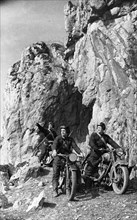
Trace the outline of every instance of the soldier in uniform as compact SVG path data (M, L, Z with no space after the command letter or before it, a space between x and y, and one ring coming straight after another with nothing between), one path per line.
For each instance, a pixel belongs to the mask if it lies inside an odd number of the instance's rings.
M61 153L62 154L68 154L72 153L73 148L79 155L83 156L83 154L80 149L75 142L73 138L69 136L69 128L65 126L61 126L60 128L61 132L61 135L57 136L54 141L52 147L52 156L54 157L53 166L53 176L52 180L53 190L53 196L56 197L58 196L58 182L60 173L61 165L61 160L59 156L57 154Z
M42 165L43 164L42 161L44 158L46 151L46 149L48 146L53 144L53 142L57 135L54 129L54 124L51 122L48 123L48 127L47 129L43 127L39 124L38 123L36 124L39 129L44 135L45 136L44 140L40 145L40 153L38 157L39 157L39 161Z
M116 149L121 148L110 136L105 133L106 127L104 123L102 121L101 123L97 125L97 131L92 133L89 140L90 151L87 157L87 164L85 172L85 182L86 188L89 188L91 183L88 177L93 176L95 175L93 174L97 174L98 170L98 164L101 162L102 158L101 156L105 153L107 152L107 148L108 148L107 144L111 145L112 147ZM123 148L122 150L124 151Z

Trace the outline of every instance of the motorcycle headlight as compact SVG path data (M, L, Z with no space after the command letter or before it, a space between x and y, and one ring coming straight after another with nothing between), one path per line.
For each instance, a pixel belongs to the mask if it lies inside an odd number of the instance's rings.
M72 152L69 156L69 160L72 162L78 161L77 160L77 155L73 153Z

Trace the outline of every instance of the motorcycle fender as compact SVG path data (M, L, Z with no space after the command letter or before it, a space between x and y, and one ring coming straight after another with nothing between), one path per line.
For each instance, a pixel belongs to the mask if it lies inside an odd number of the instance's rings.
M73 171L77 171L77 168L75 164L71 164L70 167L71 170Z
M118 165L114 164L113 164L110 170L110 181L112 185L113 181L113 174L112 176L114 168Z
M112 165L116 167L117 165L124 166L128 166L128 163L124 160L121 160L117 161Z
M114 169L118 166L120 165L121 166L127 165L125 163L121 161L118 161L114 163L111 168L110 173L111 174Z
M121 166L128 166L127 162L123 161L118 161L114 163L111 168L110 173L110 178L111 184L113 182L112 177L113 170L118 166L120 165Z

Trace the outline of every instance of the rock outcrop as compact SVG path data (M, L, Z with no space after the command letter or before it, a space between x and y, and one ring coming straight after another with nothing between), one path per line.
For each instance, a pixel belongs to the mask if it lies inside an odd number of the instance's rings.
M130 150L130 164L137 162L137 61L136 57L137 51L137 1L81 1L78 2L77 7L69 3L65 8L66 22L66 30L69 36L68 40L69 44L75 48L73 57L70 57L70 61L71 65L75 71L74 72L75 85L82 94L82 104L89 106L95 99L92 117L88 127L90 133L94 130L97 123L103 120L107 125L107 132L122 146ZM76 41L76 37L80 39Z
M107 132L122 146L129 150L130 154L129 164L137 163L137 5L136 1L98 0L79 0L76 6L69 1L65 8L65 28L68 34L68 40L65 47L56 43L48 45L43 42L36 43L24 50L21 57L21 60L14 64L9 72L8 83L6 88L5 105L5 114L4 119L5 123L4 140L1 150L1 163L9 162L15 164L28 160L32 154L33 147L38 144L40 134L36 133L36 121L45 127L50 119L55 123L55 129L59 132L58 127L64 123L70 126L72 134L79 146L84 148L87 146L88 136L95 128L98 122L103 121L107 124Z
M20 61L14 64L9 72L8 84L7 84L5 100L5 135L2 149L1 150L1 160L6 163L10 162L15 165L29 159L34 147L38 144L41 135L37 130L36 123L38 122L45 127L49 121L53 121L55 125L55 129L57 130L61 124L69 124L75 136L77 132L76 128L83 129L84 134L81 138L81 134L77 135L81 140L86 135L88 131L87 127L91 117L91 108L82 105L82 96L78 89L74 87L74 72L70 65L63 60L64 53L64 47L58 44L47 45L43 42L32 45L24 50Z

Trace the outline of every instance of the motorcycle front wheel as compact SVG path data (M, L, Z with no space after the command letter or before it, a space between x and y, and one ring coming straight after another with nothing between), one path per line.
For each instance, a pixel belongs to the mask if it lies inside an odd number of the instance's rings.
M69 174L70 184L69 183L70 187L70 191L68 196L68 200L70 201L74 200L75 195L76 195L77 181L77 171L75 170L70 170Z
M59 179L58 189L62 189L61 190L64 194L66 189L65 183L66 179L65 175L67 175L63 172L65 171L61 171Z
M115 174L113 169L112 172L112 187L115 193L120 195L124 193L126 190L128 185L129 179L129 175L128 168L124 166L117 166L116 169L116 175L117 175L115 178Z

